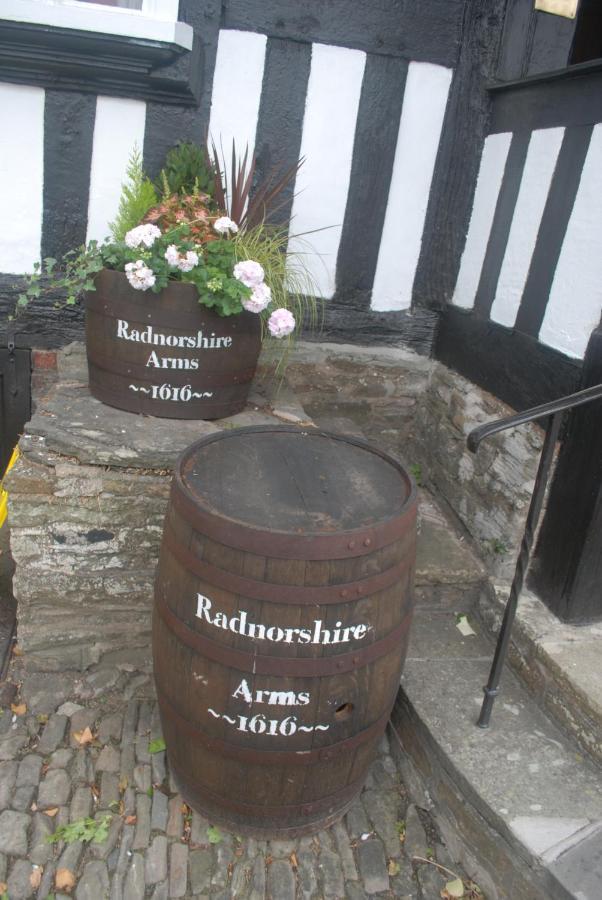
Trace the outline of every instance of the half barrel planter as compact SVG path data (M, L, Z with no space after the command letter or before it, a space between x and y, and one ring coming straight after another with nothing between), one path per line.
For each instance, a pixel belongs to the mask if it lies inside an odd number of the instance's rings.
M180 457L174 475L156 578L153 635L154 670L161 717L171 769L184 798L196 810L233 831L261 836L296 835L316 831L342 816L361 789L394 704L407 646L413 607L412 588L415 553L416 492L410 477L394 459L362 442L344 436L286 426L265 426L220 433L195 443Z
M124 273L104 269L96 278L96 291L86 294L86 342L90 390L93 396L110 406L127 411L160 417L187 419L214 419L233 415L244 408L261 348L261 323L258 315L246 312L233 316L223 317L199 303L197 289L192 285L174 281L158 294L132 289Z

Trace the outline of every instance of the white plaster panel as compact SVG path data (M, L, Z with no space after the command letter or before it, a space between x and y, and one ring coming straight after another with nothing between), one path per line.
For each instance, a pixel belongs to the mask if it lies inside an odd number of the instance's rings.
M510 231L491 312L491 319L511 328L514 324L524 289L542 217L564 132L564 127L539 130L532 132Z
M372 295L372 308L381 311L399 310L410 308L415 274L419 256L430 189L452 75L451 69L429 63L411 62L408 70L392 175Z
M580 358L584 356L590 335L599 322L602 310L602 254L600 244L602 232L602 124L597 124L594 129L588 153L584 165L578 191L563 243L539 336L540 341L559 350L572 357Z
M3 220L2 238L0 242L0 271L6 273L23 273L33 271L33 265L40 260L40 253L43 207L43 160L44 90L36 87L0 84L0 208Z
M484 144L471 217L467 237L452 301L455 305L466 308L473 307L502 180L512 136L511 133L501 133L488 136Z
M121 187L126 177L126 170L130 155L135 145L141 152L143 147L146 111L146 103L137 100L99 96L97 100L92 153L88 216L87 239L103 240L109 236L109 223L114 220L118 209Z
M304 263L310 273L318 295L329 299L335 291L336 263L348 194L357 115L365 64L365 52L328 45L314 44L306 101L300 155L305 159L296 180L290 232L289 250L305 254Z
M213 83L209 133L221 155L220 145L223 150L227 167L230 168L232 141L234 140L238 156L243 155L247 146L250 158L254 150L263 77L267 37L263 35L246 31L220 30Z

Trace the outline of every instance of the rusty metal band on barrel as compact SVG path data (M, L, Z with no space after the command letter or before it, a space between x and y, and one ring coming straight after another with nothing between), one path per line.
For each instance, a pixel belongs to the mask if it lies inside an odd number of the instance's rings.
M390 567L375 575L352 582L326 586L311 586L287 585L250 579L225 570L198 558L193 553L174 537L170 529L166 528L163 537L163 544L184 568L208 584L229 591L243 597L281 604L302 605L325 605L349 602L377 593L391 587L412 567L414 560L413 548L409 547L405 558L395 566Z
M381 734L384 730L390 716L395 697L387 704L386 711L372 725L349 738L321 748L300 751L282 750L275 751L242 747L208 735L201 729L178 711L160 687L156 684L159 705L163 714L177 724L180 730L185 731L208 750L247 763L263 765L296 765L305 766L328 761L342 753L356 748Z
M215 387L232 386L249 383L253 379L255 372L255 368L250 368L240 372L219 372L215 373L196 370L170 370L170 377L173 381L179 377L184 380L194 378L198 379L202 374L203 385L207 387ZM107 372L128 378L143 377L148 380L149 371L146 365L133 363L97 355L88 348L88 362L103 372Z
M365 782L365 775L331 795L311 802L291 805L276 805L268 806L255 803L243 803L217 794L195 780L183 774L181 769L170 760L170 763L177 781L185 788L192 787L201 795L205 796L209 802L222 809L247 815L254 819L259 818L288 819L296 813L307 816L320 812L335 803L339 806L359 792Z
M255 529L245 524L232 521L202 509L184 493L177 478L173 478L170 502L194 529L229 547L263 556L268 555L273 558L311 560L329 560L353 558L366 555L387 546L403 536L413 526L416 516L416 507L415 503L401 512L399 516L388 521L376 524L367 529L332 534L308 535L277 532Z
M400 640L409 629L412 615L412 609L407 613L399 624L384 637L362 648L329 657L312 658L274 657L255 654L233 648L210 639L190 628L171 610L160 588L156 589L156 608L166 625L181 641L206 658L244 672L260 675L274 675L300 677L309 677L335 675L362 667L385 655L398 646Z

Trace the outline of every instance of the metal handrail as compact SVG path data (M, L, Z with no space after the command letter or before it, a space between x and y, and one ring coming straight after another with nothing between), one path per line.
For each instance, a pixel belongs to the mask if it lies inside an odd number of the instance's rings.
M548 418L545 438L540 458L512 584L506 605L487 684L483 688L484 698L477 725L482 728L488 728L495 698L498 694L503 666L507 656L512 628L516 613L518 601L529 564L535 531L539 520L549 474L564 412L597 399L602 399L602 383L512 416L506 417L473 429L467 437L467 446L474 454L485 438L510 428L544 418Z

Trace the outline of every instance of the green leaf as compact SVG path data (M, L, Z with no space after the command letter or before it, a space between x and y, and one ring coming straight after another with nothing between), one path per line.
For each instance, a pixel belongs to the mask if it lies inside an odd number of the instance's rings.
M87 842L101 843L107 838L109 826L113 818L112 814L105 814L96 819L89 817L80 819L57 828L53 834L48 835L45 839L45 843L56 843L60 841L70 844L78 841Z
M447 882L445 886L445 889L450 898L457 898L457 900L464 897L464 885L461 879L459 878L454 880Z
M159 738L150 742L148 746L148 751L152 754L161 752L166 749L166 745L163 738Z
M211 825L206 829L207 836L209 843L214 844L219 844L222 840L222 836L220 830L215 826Z

